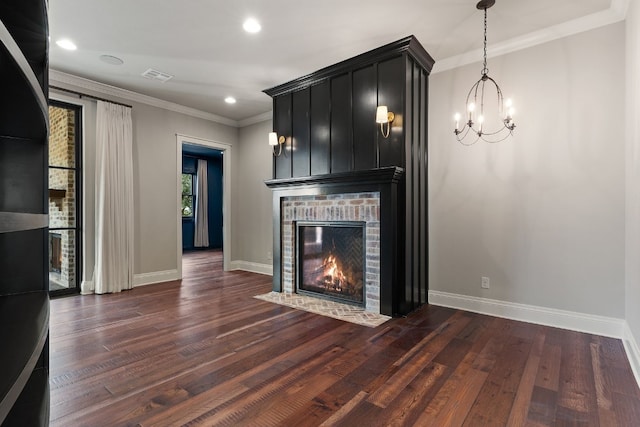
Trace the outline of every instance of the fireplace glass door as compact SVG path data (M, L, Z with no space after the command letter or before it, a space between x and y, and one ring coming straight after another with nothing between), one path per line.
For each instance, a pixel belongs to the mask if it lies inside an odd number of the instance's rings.
M365 260L365 222L350 221L350 222L296 222L297 260L297 292L302 293L310 293L343 302L364 306L365 302L364 282Z

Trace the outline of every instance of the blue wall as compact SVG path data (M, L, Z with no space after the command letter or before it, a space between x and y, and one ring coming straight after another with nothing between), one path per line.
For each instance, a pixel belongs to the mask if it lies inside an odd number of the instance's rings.
M209 239L209 248L222 248L222 227L223 219L222 215L223 177L222 173L223 167L223 157L222 152L204 147L191 145L187 144L183 144L182 149L183 154L182 159L182 165L183 173L196 173L197 169L197 160L202 159L207 160L208 170L207 169L208 179ZM201 248L194 248L194 234L195 226L193 218L182 218L183 250L192 250Z

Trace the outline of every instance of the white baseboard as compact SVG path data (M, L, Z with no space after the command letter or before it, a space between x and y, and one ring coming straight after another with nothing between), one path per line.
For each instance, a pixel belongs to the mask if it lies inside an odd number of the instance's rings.
M429 304L464 310L499 317L571 330L622 339L625 335L625 321L621 319L542 307L469 296L436 291L429 291Z
M627 322L625 322L624 327L624 335L623 342L628 359L637 382L640 386L640 348L636 340L631 331Z
M147 273L135 274L133 278L133 287L136 287L163 282L178 280L180 279L179 274L177 269L171 269L173 270L160 271Z
M270 264L263 264L239 260L235 260L230 262L230 270L241 270L261 274L273 276L273 266Z

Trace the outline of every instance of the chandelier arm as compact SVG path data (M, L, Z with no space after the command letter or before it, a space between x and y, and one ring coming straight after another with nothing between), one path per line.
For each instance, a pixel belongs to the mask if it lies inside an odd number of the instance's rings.
M471 98L472 93L474 93L474 99L477 95L477 88L480 83L482 80L483 79L479 79L471 88L468 93L467 98L467 105L468 107L470 96ZM475 94L474 92L475 89Z
M480 112L481 115L484 116L484 102L485 88L486 80L482 79L481 95Z
M484 132L483 130L482 134L485 135L489 136L496 135L500 134L505 131L505 128L508 132L512 132L511 131L508 127L503 125L503 127L496 131L488 132Z
M471 142L465 142L464 138L460 139L458 139L458 142L465 146L469 146L473 145L481 139L481 137L476 134L476 135L475 139L471 140ZM466 135L465 136L466 138Z
M504 99L502 91L500 87L496 81L494 79L487 75L485 79L489 80L495 85L497 93L498 101L498 106L500 115L504 114Z
M464 140L471 129L472 128L465 125L465 128L459 132L456 136L459 142L462 142L463 138ZM460 134L464 131L464 135L461 137L460 138ZM465 129L466 127L466 131Z
M510 136L512 136L512 132L510 130L504 137L498 140L490 140L483 138L482 138L485 142L493 144L493 143L497 143L501 142L505 140Z

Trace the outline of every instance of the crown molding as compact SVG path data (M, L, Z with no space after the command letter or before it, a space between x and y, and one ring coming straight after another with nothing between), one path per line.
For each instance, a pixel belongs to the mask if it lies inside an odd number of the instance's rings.
M50 84L57 85L68 85L103 96L109 97L109 96L140 103L187 115L198 118L221 124L234 127L240 127L239 122L234 120L178 104L128 90L109 85L55 70L49 69L49 78Z
M270 120L272 120L272 111L268 111L252 117L250 117L242 120L238 122L238 127L243 127L262 122Z
M491 45L487 55L489 58L496 57L580 33L622 21L626 18L628 8L630 0L612 0L608 9L523 35L515 38ZM446 71L466 65L479 62L483 54L482 48L436 61L431 74Z

